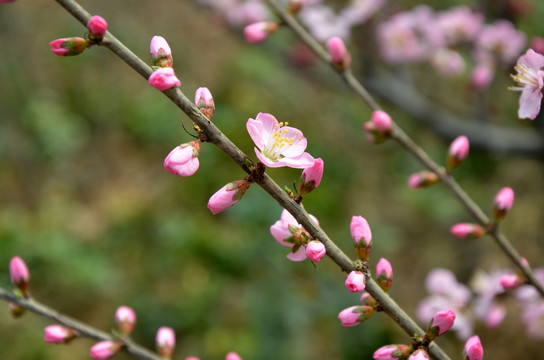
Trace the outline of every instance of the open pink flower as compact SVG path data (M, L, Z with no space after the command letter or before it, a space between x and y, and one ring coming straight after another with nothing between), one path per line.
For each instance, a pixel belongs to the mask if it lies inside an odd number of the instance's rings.
M518 118L527 118L534 120L540 111L542 98L542 90L544 86L544 56L536 52L532 49L528 49L526 53L519 58L515 68L517 75L510 75L518 85L509 88L510 90L521 91L519 102Z
M192 141L186 144L182 144L173 149L164 160L164 166L165 170L175 175L183 176L184 177L193 175L199 169L199 164L198 155L200 151L200 142L196 141Z
M315 159L308 153L304 151L307 145L307 141L302 132L295 128L287 126L289 124L283 122L279 123L273 115L266 113L259 113L255 119L250 118L247 123L246 127L252 139L257 146L255 150L256 155L263 164L273 168L286 166L294 168L306 168L314 165Z
M310 237L304 229L287 210L283 210L280 220L276 221L276 223L270 227L270 231L273 237L282 245L293 248L287 256L288 259L292 261L303 261L306 257L306 251L303 245L303 240ZM312 215L310 215L311 219L317 224L319 224L318 220Z

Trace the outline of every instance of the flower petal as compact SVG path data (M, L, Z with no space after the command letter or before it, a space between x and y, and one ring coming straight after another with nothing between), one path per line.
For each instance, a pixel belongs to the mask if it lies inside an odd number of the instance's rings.
M542 98L543 96L541 90L537 88L537 89L524 88L520 97L519 102L520 107L518 111L518 117L522 119L527 118L534 120L540 111Z
M292 261L302 261L306 259L305 249L303 246L299 246L301 247L297 251L293 252L290 252L287 256L288 259Z
M282 152L282 155L289 157L297 157L303 153L307 146L307 139L303 135L301 131L295 128L287 126L282 127L282 131L288 131L285 133L285 137L293 139L293 143Z

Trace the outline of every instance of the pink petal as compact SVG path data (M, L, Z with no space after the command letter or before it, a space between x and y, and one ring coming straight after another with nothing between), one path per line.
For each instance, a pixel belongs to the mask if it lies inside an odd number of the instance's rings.
M287 256L288 259L292 261L302 261L306 259L306 256L305 249L302 245L296 252L290 252Z
M522 119L527 118L534 120L540 111L542 98L543 97L541 89L536 89L524 88L520 97L519 102L520 107L518 111L518 117Z
M307 146L307 139L303 135L301 131L295 128L287 126L285 126L281 129L284 131L287 130L287 133L284 135L288 138L293 138L293 144L284 150L281 154L287 157L297 157L303 153Z

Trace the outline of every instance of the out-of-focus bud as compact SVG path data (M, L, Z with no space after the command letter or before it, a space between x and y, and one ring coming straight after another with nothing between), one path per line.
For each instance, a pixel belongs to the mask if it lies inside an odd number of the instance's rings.
M229 352L226 356L225 360L242 360L242 359L237 353L233 352Z
M350 228L351 235L354 241L356 252L359 258L364 261L368 261L368 260L372 246L372 235L371 230L366 219L361 216L353 216L351 221Z
M483 355L484 353L482 345L478 336L474 335L468 339L464 347L463 353L464 359L465 360L481 360L483 359Z
M23 260L18 256L14 256L10 261L9 266L9 270L11 281L22 293L23 296L26 297L28 296L28 290L30 278L30 274L28 268Z
M153 65L163 68L169 67L173 67L173 62L172 53L168 43L162 36L153 36L150 43L150 53L152 60Z
M311 261L318 262L321 260L326 253L326 250L324 244L319 241L315 240L308 242L307 246L306 247L306 255Z
M172 174L182 176L184 177L193 175L199 169L199 162L198 157L201 145L199 141L191 141L191 142L179 145L170 152L164 161L164 166L165 170Z
M383 346L374 352L373 357L374 360L393 360L398 359L402 357L405 358L411 352L411 347L407 345L403 344L393 344L391 345Z
M377 280L378 285L386 292L388 292L392 285L393 277L393 270L391 265L389 261L385 258L381 258L377 264L376 268Z
M319 186L321 181L324 169L324 162L320 157L314 160L314 165L303 170L301 177L299 181L299 193L303 195L309 193Z
M503 187L497 194L494 201L494 210L493 214L495 219L498 221L503 219L512 207L514 202L514 192L512 188L508 187Z
M345 284L347 288L350 292L360 292L364 290L366 285L366 281L365 277L363 273L359 271L351 271L348 275L346 279Z
M408 360L429 360L429 356L426 350L422 348L418 349L409 356Z
M223 211L236 203L240 200L250 186L249 182L245 180L237 180L229 183L215 193L209 200L207 207L214 215L218 213Z
M87 24L87 28L90 32L89 36L90 40L101 40L105 34L107 30L108 25L105 19L100 16L96 15L90 18Z
M337 65L339 69L343 70L349 67L351 63L351 57L342 39L338 37L331 37L327 42L327 48L330 56L333 63Z
M289 12L293 15L296 15L302 8L306 2L306 0L289 0L287 7Z
M469 152L469 142L467 136L461 135L454 140L450 145L447 160L447 169L450 171L457 167L467 156Z
M392 119L386 112L379 110L372 112L371 120L363 124L363 129L365 130L365 134L368 141L375 144L378 144L383 142L390 138L392 133L393 127Z
M512 290L516 288L525 283L525 279L516 274L505 274L500 277L499 282L502 287L506 290Z
M428 171L422 171L412 174L408 179L408 185L410 188L417 189L426 188L431 186L439 182L439 178L434 172Z
M536 52L541 54L544 55L544 38L539 36L536 36L531 39L531 43L530 48L531 48Z
M167 90L172 88L176 86L181 86L181 82L176 76L173 68L169 67L163 67L154 71L150 76L148 80L149 84L154 87L161 91Z
M61 38L54 40L49 43L52 52L59 56L72 56L77 55L81 53L90 46L88 41L80 37L72 37L68 38Z
M136 315L132 308L125 306L121 306L116 310L115 317L115 322L119 330L122 334L127 335L131 334L135 326L136 322Z
M111 357L121 350L121 344L111 341L102 341L98 343L91 347L90 352L90 357L97 360L105 360Z
M175 334L172 328L166 327L162 327L157 331L156 338L156 345L157 351L162 358L171 359L176 343Z
M363 306L364 305L369 306L376 310L378 303L377 302L369 293L365 292L363 292L360 299Z
M8 308L10 313L13 318L18 318L22 316L25 312L25 309L22 307L14 303L9 303Z
M437 312L433 317L430 322L426 333L427 337L432 341L438 336L443 334L449 330L453 326L456 316L454 311L448 309L441 311Z
M451 234L460 239L467 240L477 239L485 234L485 229L481 226L476 224L468 223L460 223L451 227L450 230Z
M363 306L353 306L345 309L340 312L338 316L341 322L341 326L348 327L355 326L361 323L370 318L374 311L372 307L361 305Z
M267 39L269 35L275 32L278 28L278 24L274 22L268 21L259 22L255 23L249 25L244 28L244 37L248 43L256 43L261 42Z
M60 325L51 325L44 328L44 338L45 342L56 344L68 343L71 340L75 338L75 333L70 329Z
M215 111L215 107L214 100L211 93L207 87L201 87L196 90L195 95L195 104L199 109L209 120L212 118Z

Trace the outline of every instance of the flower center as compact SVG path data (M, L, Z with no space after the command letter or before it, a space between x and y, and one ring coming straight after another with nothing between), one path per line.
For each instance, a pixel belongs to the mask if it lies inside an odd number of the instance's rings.
M542 73L522 63L518 63L515 67L517 74L515 75L510 75L513 80L519 85L517 86L512 86L507 89L517 91L523 91L524 87L528 87L536 89L541 87L542 79Z
M282 153L288 148L293 145L293 143L297 136L301 141L302 137L298 131L293 135L289 136L289 130L282 127L289 125L286 123L280 122L275 125L272 135L269 139L262 152L264 155L273 161L276 162L283 157Z

